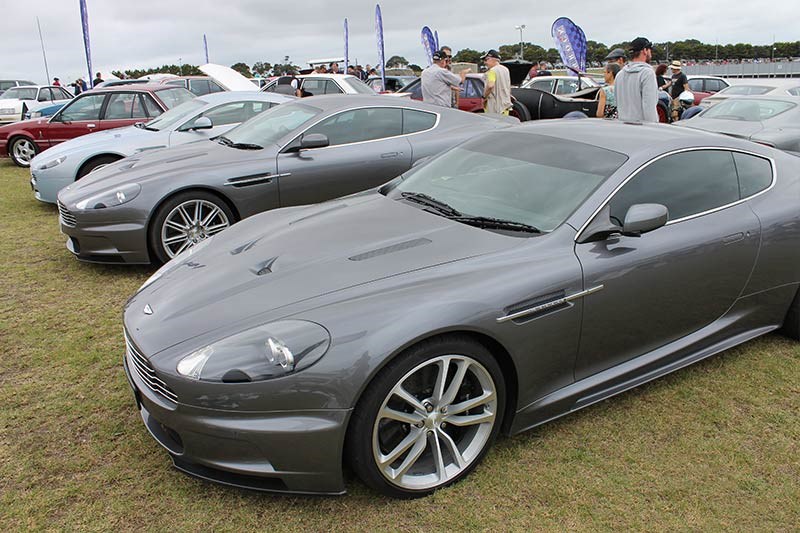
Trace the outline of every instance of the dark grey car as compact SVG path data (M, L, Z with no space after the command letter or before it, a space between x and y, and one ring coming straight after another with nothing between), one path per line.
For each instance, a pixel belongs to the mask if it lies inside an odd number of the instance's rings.
M498 433L515 434L624 391L780 327L796 339L800 330L800 183L796 157L745 141L668 126L561 120L541 122L485 134L415 168L381 188L313 206L276 210L249 218L165 265L127 303L123 317L128 349L124 364L145 424L181 470L209 480L256 489L337 494L345 491L341 464L346 460L369 486L396 497L418 497L460 479L480 461Z
M800 96L737 96L728 98L687 120L676 122L674 125L720 133L749 140L784 150L800 152Z
M414 162L439 153L482 132L513 126L516 119L483 117L394 97L345 95L312 97L273 109L212 140L132 156L102 168L60 191L58 204L62 231L68 236L67 247L78 259L99 262L145 263L166 260L245 217L273 208L314 203L378 186L408 170Z

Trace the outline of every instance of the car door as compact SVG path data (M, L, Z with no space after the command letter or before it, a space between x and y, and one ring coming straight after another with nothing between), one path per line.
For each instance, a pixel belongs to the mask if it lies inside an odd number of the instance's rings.
M94 131L98 131L100 122L101 113L107 95L103 93L85 93L71 101L52 118L46 127L46 136L49 147L59 143Z
M314 203L368 189L379 185L406 171L411 165L411 147L402 130L402 108L369 107L343 111L324 119L308 128L280 153L277 160L281 206L287 206ZM302 136L316 133L326 135L331 143L327 147L296 151Z
M629 207L634 204L655 203L666 205L670 212L668 225L638 237L615 235L596 242L576 243L575 251L584 271L584 290L595 291L585 298L580 347L575 371L576 379L585 378L678 340L707 326L722 316L734 303L746 285L759 250L760 224L748 204L742 201L732 153L724 150L693 150L672 154L653 161L638 172L615 193L608 203L613 223L621 224Z

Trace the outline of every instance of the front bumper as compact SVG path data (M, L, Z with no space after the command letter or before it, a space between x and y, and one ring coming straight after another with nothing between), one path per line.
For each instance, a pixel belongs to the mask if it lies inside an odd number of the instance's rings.
M56 203L58 192L63 188L71 184L74 180L68 176L59 176L51 172L38 170L31 170L31 185L35 198L40 201L48 203Z
M124 359L124 368L145 426L157 442L168 451L176 468L193 476L223 484L247 489L274 492L339 495L345 492L341 463L345 431L350 409L324 409L304 411L243 412L207 409L171 402L151 390L136 372L131 372L128 354Z
M95 263L140 264L147 264L151 262L148 252L145 221L132 221L124 222L103 220L104 213L72 213L75 219L74 224L65 222L63 211L66 207L59 205L60 214L59 221L62 233L67 236L66 247L78 260Z

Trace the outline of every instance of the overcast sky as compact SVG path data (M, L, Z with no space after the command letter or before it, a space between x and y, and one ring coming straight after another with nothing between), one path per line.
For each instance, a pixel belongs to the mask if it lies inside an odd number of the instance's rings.
M203 33L208 37L210 61L229 66L236 62L281 61L287 54L294 64L305 66L306 59L343 56L343 18L349 19L351 62L375 65L377 57L374 26L374 0L295 1L287 0L87 0L94 71L104 72L127 68L147 68L176 63L204 64ZM510 1L494 2L467 0L436 2L417 0L386 0L381 2L387 57L398 55L424 66L424 51L420 42L420 29L425 24L439 32L440 44L482 51L520 40L516 25L525 24L524 40L552 48L551 23L559 16L568 16L582 27L588 39L611 44L643 35L655 42L695 38L704 42L764 44L798 39L795 23L800 17L799 0L771 0L769 9L757 10L755 3L714 0L682 2L634 2L630 0L573 0L570 7L555 7L559 2ZM40 18L50 74L67 81L86 74L78 0L49 0L8 2L2 6L0 78L25 78L42 84L46 77L35 17Z

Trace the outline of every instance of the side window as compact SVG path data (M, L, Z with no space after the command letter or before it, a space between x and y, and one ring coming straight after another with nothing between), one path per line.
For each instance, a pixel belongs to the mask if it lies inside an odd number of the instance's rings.
M277 84L278 83L273 83L270 85L266 86L263 90L266 92L276 92Z
M133 117L133 112L134 104L137 95L132 93L112 93L109 98L104 117L105 120L114 120L129 119Z
M205 116L211 120L214 126L234 124L240 123L249 118L246 113L247 109L247 102L234 102L219 106L199 116Z
M142 102L142 95L140 94L133 95L132 108L131 118L137 119L138 118L147 118L147 113Z
M733 157L739 178L740 192L741 198L745 198L753 195L769 187L772 182L773 176L771 163L767 160L760 157L734 152Z
M612 219L615 223L621 224L629 207L634 204L649 203L663 204L668 208L670 221L710 210L740 200L739 187L731 151L700 150L671 155L652 163L633 178L615 194L610 203Z
M343 90L332 80L325 80L326 85L325 94L342 94Z
M44 102L49 101L52 99L52 94L49 88L40 88L37 100L40 102Z
M214 81L208 80L210 91L210 93L224 92L224 89L216 83Z
M705 81L705 88L706 92L710 92L714 93L719 91L725 88L727 86L720 80L710 79Z
M173 80L165 83L166 85L173 86L184 87L187 85L186 84L185 80Z
M150 94L141 94L144 104L144 106L147 116L152 118L159 116L163 112Z
M64 89L60 89L61 96L57 99L72 99L73 97L73 95Z
M303 79L302 89L306 91L312 95L320 95L325 94L325 88L326 80L312 79Z
M411 99L422 100L422 92L421 90L422 86L421 82L415 82L409 87L405 87L404 92L411 93Z
M791 95L796 96L800 96L800 87L796 87L788 90L788 93Z
M208 80L203 80L193 79L189 81L189 87L191 92L198 96L209 94L210 90L209 84Z
M532 84L532 88L538 89L547 92L552 92L552 80L548 79L546 80L537 80Z
M59 116L59 120L63 122L79 121L100 120L100 113L106 94L88 94L84 97L75 99L64 108Z
M436 114L420 111L407 109L403 109L403 128L402 133L405 134L413 133L423 131L432 128L436 122Z
M473 80L467 79L461 85L460 98L479 98L482 96L478 91Z
M398 108L369 108L346 111L328 118L306 131L306 134L319 133L327 135L331 146L373 140L402 134L402 110Z
M701 79L690 79L689 81L688 79L688 84L691 91L703 92L704 91L703 86L703 80Z
M569 79L559 79L557 82L555 94L562 95L567 95L575 93L578 89L578 84L577 80Z

